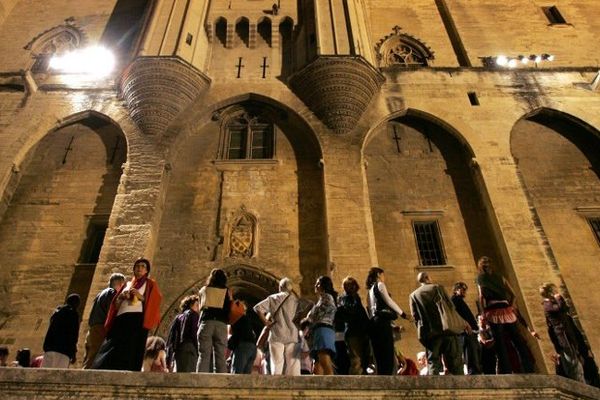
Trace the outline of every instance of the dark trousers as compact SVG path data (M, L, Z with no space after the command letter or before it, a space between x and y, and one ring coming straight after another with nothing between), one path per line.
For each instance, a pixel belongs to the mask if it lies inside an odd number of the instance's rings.
M241 341L238 344L233 352L232 361L232 368L231 372L234 374L250 374L256 357L257 352L257 348L255 343Z
M147 329L143 328L143 313L135 312L137 313L125 313L116 317L113 325L97 354L91 369L120 370L141 371L148 333Z
M378 375L392 375L395 373L394 368L394 360L395 358L393 336L393 330L390 321L375 317L372 321L370 332L370 338L376 363Z
M482 374L481 353L481 347L478 341L476 332L469 334L465 333L460 336L460 341L462 345L463 356L464 362L467 366L467 373L470 375L475 375Z
M196 368L198 359L198 348L194 342L189 341L185 341L179 345L175 354L176 368L178 373L192 372L196 372Z
M429 339L425 345L428 362L428 375L439 375L443 370L443 366L440 358L443 356L445 365L449 373L453 375L464 375L459 339L457 335L441 335L433 338Z
M368 366L370 355L369 338L365 335L357 335L353 336L349 336L345 338L349 360L349 375L361 375L366 374L366 370Z
M533 364L530 353L525 341L518 330L517 322L506 324L498 324L490 323L490 325L495 342L495 349L498 359L498 374L510 374L514 372L532 373L534 371ZM508 347L511 343L518 356L520 363L521 371L515 371L511 364Z

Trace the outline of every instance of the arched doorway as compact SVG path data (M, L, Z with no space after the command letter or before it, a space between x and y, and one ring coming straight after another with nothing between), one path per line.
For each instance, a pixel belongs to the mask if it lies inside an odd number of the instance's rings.
M249 310L248 314L252 320L255 331L259 333L263 325L256 315L252 310L253 306L268 296L278 291L279 278L272 275L259 268L248 265L238 264L223 268L227 274L228 280L227 284L233 293L235 299L239 299L245 301ZM166 338L168 335L168 330L175 316L178 314L180 302L187 296L193 294L197 294L199 289L205 284L207 275L179 294L176 298L170 305L163 315L160 326L157 330L158 334Z
M0 223L1 297L1 309L7 319L5 324L0 324L3 338L17 335L16 342L35 349L41 342L40 336L44 334L48 316L56 305L61 304L68 293L76 292L82 296L82 308L85 303L99 256L127 153L127 142L120 128L101 114L87 113L72 118L65 124L49 133L29 151L20 165L19 178L14 180L7 191L15 191L12 195L4 194L10 203ZM32 328L23 331L23 325Z
M595 317L600 301L599 296L589 296L594 292L600 256L600 132L584 122L570 115L549 109L541 109L517 122L511 133L511 151L517 165L518 171L533 214L533 221L545 244L544 249L556 272L565 283L578 314L578 318L588 334L597 330L599 326ZM589 342L596 352L600 347L600 338L596 335L588 335Z

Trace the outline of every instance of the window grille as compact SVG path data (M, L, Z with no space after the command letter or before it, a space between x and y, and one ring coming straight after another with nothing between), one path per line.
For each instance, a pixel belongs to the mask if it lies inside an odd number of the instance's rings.
M420 265L426 266L439 265L445 265L446 261L443 251L441 238L439 228L437 221L413 221L413 227L417 244L420 261Z

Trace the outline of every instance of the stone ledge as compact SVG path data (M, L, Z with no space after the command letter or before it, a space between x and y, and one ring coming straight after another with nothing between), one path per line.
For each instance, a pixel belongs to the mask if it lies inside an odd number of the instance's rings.
M459 377L448 376L436 377L397 377L339 376L329 377L307 376L292 378L277 376L238 376L226 374L169 374L114 371L96 371L4 368L0 370L0 390L3 399L110 399L177 399L200 398L223 399L336 399L341 398L364 399L389 399L393 398L414 399L444 398L451 399L537 399L600 399L600 390L557 376L529 375Z

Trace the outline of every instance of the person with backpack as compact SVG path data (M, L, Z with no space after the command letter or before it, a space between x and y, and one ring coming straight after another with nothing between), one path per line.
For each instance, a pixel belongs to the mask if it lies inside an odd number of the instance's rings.
M199 321L199 299L198 295L191 295L184 298L180 304L180 313L174 319L169 331L169 335L167 341L167 365L170 371L183 372L195 372L198 358L198 348L197 333Z
M365 375L369 360L370 351L368 331L369 321L367 314L358 292L360 288L356 279L348 275L342 282L344 293L338 298L338 307L336 315L336 320L342 321L345 325L344 334L344 338L350 362L349 371L349 375Z

